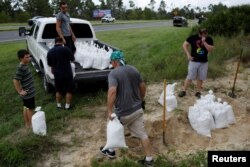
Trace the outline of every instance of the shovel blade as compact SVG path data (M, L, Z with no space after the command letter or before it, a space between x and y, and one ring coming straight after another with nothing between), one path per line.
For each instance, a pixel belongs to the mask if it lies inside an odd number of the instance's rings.
M235 92L230 92L229 91L228 96L232 98L236 98L237 96L233 93Z

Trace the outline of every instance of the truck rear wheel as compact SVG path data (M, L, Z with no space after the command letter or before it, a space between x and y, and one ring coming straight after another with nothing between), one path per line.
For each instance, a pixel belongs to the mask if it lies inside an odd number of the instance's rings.
M52 93L54 89L55 88L51 85L53 84L50 84L47 80L45 75L43 71L42 70L41 76L42 74L43 85L45 92L50 93Z

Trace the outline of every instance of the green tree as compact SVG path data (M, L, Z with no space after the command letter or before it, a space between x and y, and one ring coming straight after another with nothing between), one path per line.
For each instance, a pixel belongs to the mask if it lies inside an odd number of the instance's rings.
M30 15L31 17L36 16L52 16L53 14L53 10L51 6L50 5L49 0L28 0L23 4L25 11L27 11Z
M71 17L75 17L77 18L84 12L83 10L84 6L84 2L87 0L67 0L68 7L68 11Z
M157 19L157 17L156 12L149 8L145 7L144 10L143 15L143 19L148 20Z
M11 17L8 15L3 11L0 12L0 16L1 20L0 18L0 23L4 23L11 22Z
M22 12L18 12L16 15L16 19L15 17L16 22L23 22L21 23L26 22L27 22L27 21L30 17L30 15L25 11L20 11Z
M104 0L98 0L101 2L100 7L100 9L106 9L106 5Z
M83 18L88 20L92 19L92 16L93 12L96 8L96 7L92 0L85 0L83 6L83 13L82 11L81 16L83 16Z
M167 12L166 11L166 4L164 0L161 0L158 10L158 15L160 19L165 19L166 17Z
M135 8L135 4L133 0L129 0L129 4L130 8Z
M52 10L53 15L54 15L60 11L59 2L60 4L61 0L52 0L50 5Z
M119 13L121 10L123 6L123 4L122 0L107 0L107 6L111 9L114 16L116 17L117 13Z
M154 10L156 1L154 0L150 0L149 4L148 5L152 11Z
M217 4L219 5L214 5L210 4L208 7L209 10L214 14L219 12L224 11L228 9L226 5L224 5L221 3Z
M3 0L5 1L1 1L0 6L0 12L3 12L3 16L4 15L8 16L8 18L14 18L14 11L12 7L12 0ZM4 19L2 16L1 19Z

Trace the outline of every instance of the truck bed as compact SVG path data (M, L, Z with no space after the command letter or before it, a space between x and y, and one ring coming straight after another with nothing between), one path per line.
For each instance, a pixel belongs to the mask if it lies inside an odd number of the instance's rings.
M75 67L75 71L76 75L74 79L77 81L82 81L80 80L89 81L103 80L107 79L107 77L109 73L112 70L110 69L109 68L104 70L92 69L83 69L81 65L79 63L75 62L74 61Z
M75 72L76 76L75 76L74 80L79 81L94 81L103 80L107 79L107 77L109 73L112 69L109 68L102 70L90 68L88 69L84 69L78 62L74 62L75 66ZM101 48L105 47L104 48L107 50L109 49L107 48L112 48L113 50L117 50L117 48L115 48L97 40L95 40L94 43ZM46 43L42 42L44 43L39 43L44 49L49 50L49 48ZM52 47L51 45L50 47Z

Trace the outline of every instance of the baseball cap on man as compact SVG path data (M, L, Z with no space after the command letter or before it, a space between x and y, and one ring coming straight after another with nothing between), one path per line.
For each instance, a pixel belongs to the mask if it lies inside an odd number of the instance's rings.
M113 51L110 57L111 61L117 60L123 65L125 65L124 55L122 51Z
M122 51L113 51L110 58L112 60L117 60L124 59L124 55Z

